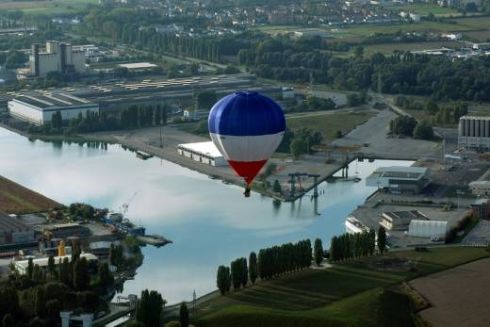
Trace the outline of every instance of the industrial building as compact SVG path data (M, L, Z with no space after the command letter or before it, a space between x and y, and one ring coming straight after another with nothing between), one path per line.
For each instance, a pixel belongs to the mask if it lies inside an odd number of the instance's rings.
M411 220L408 229L408 235L415 237L428 237L434 240L444 240L448 231L448 221L435 221L421 220L415 219Z
M477 180L479 181L474 181L470 183L469 182L469 187L473 195L480 196L489 196L490 194L490 181L486 180Z
M430 184L430 172L427 168L419 167L384 167L376 169L366 180L366 186L377 187L380 189L385 189L394 193L410 193L415 194L419 193Z
M1 212L0 213L0 245L20 244L31 243L35 241L34 230L25 224L15 216L10 216Z
M118 67L127 69L130 72L140 72L151 71L160 66L157 65L152 63L146 62L140 62L138 63L133 63L119 64L117 65Z
M352 216L348 216L345 222L346 233L353 234L361 233L370 231L370 229L359 221L358 219Z
M475 149L490 150L490 117L474 116L464 116L459 119L458 136L458 146L463 147L469 149Z
M407 230L412 220L416 220L425 221L429 220L427 217L417 210L413 210L409 211L384 212L381 215L381 219L379 223L382 226L387 230L391 231L394 230Z
M489 199L485 198L481 198L483 199L478 199L472 204L471 205L472 212L474 217L480 219L488 219L490 216L490 203Z
M199 162L213 166L226 166L227 162L212 141L207 142L202 142L183 144L179 144L177 147L177 151L179 155L189 158L197 162Z
M86 73L86 62L85 51L78 49L74 49L70 43L59 42L55 41L47 41L45 50L41 50L39 44L33 44L31 48L31 53L29 57L29 75L36 77L46 77L48 73L52 72L67 73Z
M29 260L18 260L20 261L15 261L14 265L17 271L21 274L26 274L29 262ZM40 258L33 258L33 265L37 265L42 268L46 269L48 265L49 257L44 257ZM91 253L84 253L83 251L80 255L80 258L85 258L89 263L98 262L98 257ZM67 255L55 256L54 261L55 265L57 265L65 260L71 261L72 255L65 254Z
M90 101L72 95L67 93L55 93L49 92L37 93L33 93L20 95L8 102L8 109L11 116L36 125L42 125L51 122L53 114L59 111L63 120L69 120L77 117L81 114L84 115L88 112L99 113L99 105Z
M65 223L63 224L58 224L48 225L43 228L43 233L48 239L57 238L65 239L72 236L77 236L82 238L90 236L91 232L88 228L77 223Z

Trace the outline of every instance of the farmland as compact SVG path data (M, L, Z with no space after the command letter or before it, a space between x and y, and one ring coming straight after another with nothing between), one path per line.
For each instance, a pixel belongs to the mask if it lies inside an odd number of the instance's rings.
M0 0L0 10L21 10L27 15L44 15L73 14L85 9L90 4L97 4L98 0L55 0L49 1L45 0L35 1L14 1L6 0L8 1Z
M448 248L431 249L427 252L403 251L391 253L382 258L377 256L360 259L321 270L306 270L281 277L271 281L265 281L225 296L219 296L200 305L198 309L199 320L202 326L323 326L379 326L375 313L380 309L380 296L384 289L393 287L403 281L426 275L489 256L487 249L476 248L452 247ZM380 270L374 263L385 260L401 260L412 263L412 270ZM416 318L411 326L417 322Z
M8 213L18 214L36 212L45 211L52 208L60 206L60 204L40 194L26 188L10 180L0 176L0 211Z

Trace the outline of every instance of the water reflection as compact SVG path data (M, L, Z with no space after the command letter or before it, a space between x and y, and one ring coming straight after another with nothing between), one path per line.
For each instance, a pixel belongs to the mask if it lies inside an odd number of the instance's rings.
M156 289L163 293L167 300L171 303L190 298L195 288L198 296L215 288L215 272L218 265L227 264L233 259L264 247L300 239L321 237L326 244L333 235L344 232L344 218L374 190L361 183L347 182L323 183L318 187L319 197L312 200L309 194L300 201L292 203L281 203L254 193L249 199L244 199L240 187L223 183L177 165L155 158L144 161L117 145L68 143L58 146L42 141L32 141L0 128L0 174L66 204L83 201L98 206L116 210L136 192L137 194L129 204L127 216L136 222L144 225L149 233L160 233L173 240L175 244L159 249L147 246L142 250L146 258L135 279L124 284L124 293L138 293L144 288ZM379 165L408 165L408 162L378 161L373 163L365 162L356 163L358 176L363 178Z

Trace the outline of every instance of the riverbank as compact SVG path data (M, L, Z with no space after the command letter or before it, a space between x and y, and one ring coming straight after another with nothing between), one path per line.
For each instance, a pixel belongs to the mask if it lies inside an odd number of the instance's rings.
M397 115L389 110L382 110L364 123L356 127L345 136L334 141L319 152L313 155L304 155L299 159L294 159L289 156L276 157L269 160L269 164L275 165L275 171L269 176L261 180L259 178L254 182L253 191L280 201L294 201L302 197L357 157L402 160L407 160L424 157L435 158L439 156L440 144L428 141L388 138L387 133L389 122ZM244 187L244 181L229 167L216 167L200 163L181 156L177 152L177 144L209 141L209 138L189 133L182 130L176 124L167 126L130 130L91 133L68 137L67 141L76 142L101 142L118 144L133 151L141 151L206 175L213 179L220 179L225 183ZM47 136L27 135L10 127L8 128L30 138L37 138L50 141L64 141L64 136ZM282 192L273 192L271 187L278 180ZM348 170L344 173L348 177ZM312 196L317 195L313 191Z
M0 212L5 212L9 214L23 214L44 211L59 207L63 207L63 205L43 195L14 182L4 177L0 176Z

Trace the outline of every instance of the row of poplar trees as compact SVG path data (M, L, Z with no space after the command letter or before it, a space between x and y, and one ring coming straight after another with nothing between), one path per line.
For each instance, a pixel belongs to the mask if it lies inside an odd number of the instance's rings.
M366 231L362 233L351 234L347 233L339 236L335 236L331 239L330 254L330 261L341 261L375 254L376 246L376 232L372 229L368 232ZM378 249L380 253L384 253L386 246L386 230L381 226L378 231Z
M222 295L229 292L232 286L236 290L247 285L249 280L253 285L259 276L262 279L270 279L286 273L310 267L312 258L312 248L310 240L303 240L296 243L289 243L259 250L258 258L254 251L249 255L248 266L247 259L242 257L232 261L230 267L223 266L219 266L217 273L217 285Z

